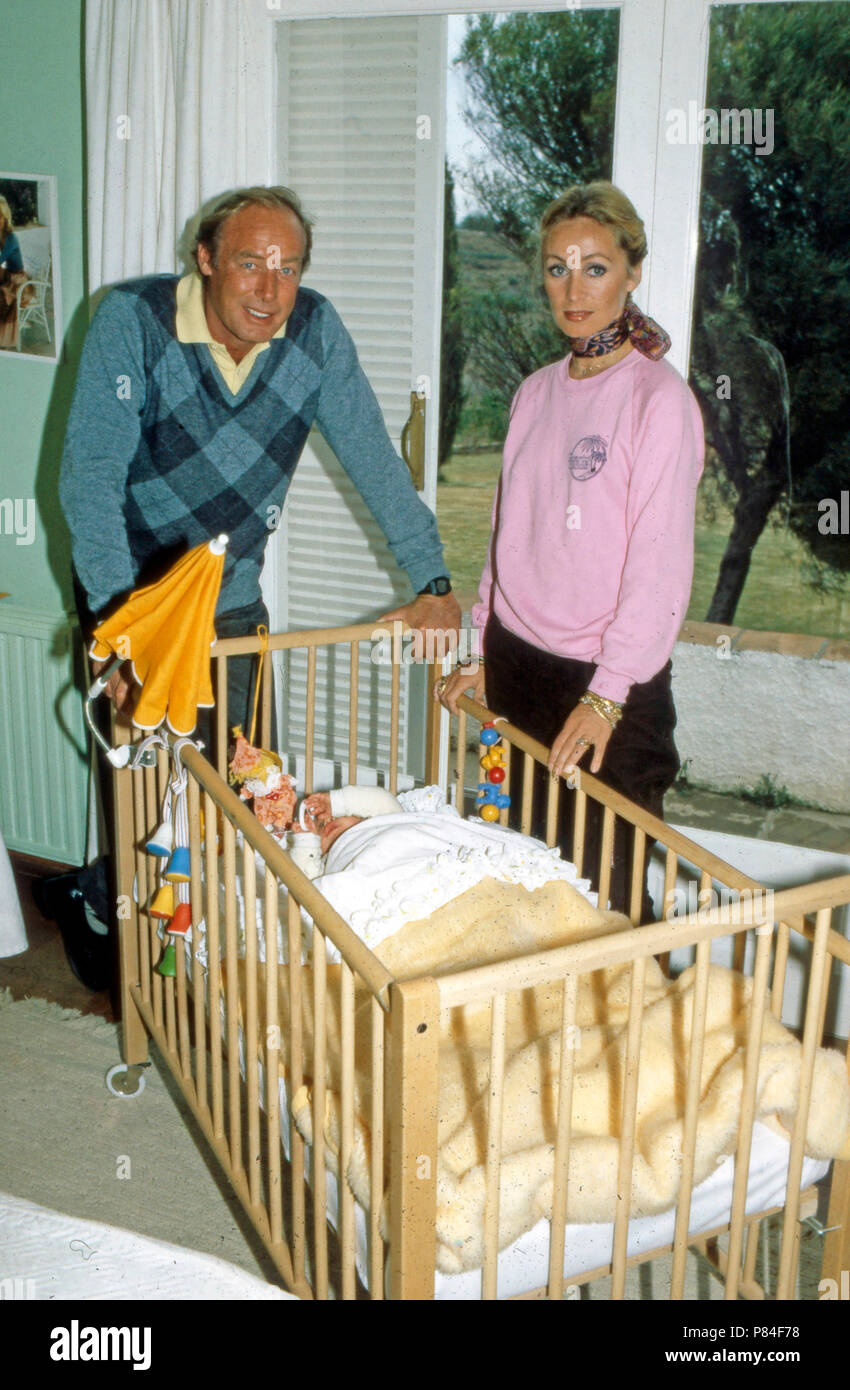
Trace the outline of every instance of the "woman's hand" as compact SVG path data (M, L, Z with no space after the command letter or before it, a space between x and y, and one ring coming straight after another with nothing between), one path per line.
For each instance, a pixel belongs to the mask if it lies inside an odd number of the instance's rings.
M587 705L579 704L571 713L552 745L547 765L553 776L565 776L568 769L578 764L590 745L595 749L589 771L596 774L601 768L606 748L613 732L611 724Z
M485 670L481 664L473 674L472 669L458 668L447 677L439 678L434 687L434 698L444 705L452 714L458 715L457 700L462 694L468 694L476 701L482 704L486 703L485 688Z

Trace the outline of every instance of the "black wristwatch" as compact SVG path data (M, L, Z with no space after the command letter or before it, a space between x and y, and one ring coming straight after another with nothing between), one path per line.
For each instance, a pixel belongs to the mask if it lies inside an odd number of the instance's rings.
M431 580L428 584L418 591L419 595L428 594L426 595L444 596L452 592L452 588L450 580L448 576L442 575Z

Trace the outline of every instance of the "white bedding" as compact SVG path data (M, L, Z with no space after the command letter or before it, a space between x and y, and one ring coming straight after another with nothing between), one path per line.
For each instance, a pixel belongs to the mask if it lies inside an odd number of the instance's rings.
M595 906L598 901L587 880L579 879L575 866L560 857L558 850L522 834L472 818L464 820L436 786L398 794L405 813L373 817L347 830L330 848L323 873L312 884L372 950L409 922L425 919L435 910L487 878L501 879L533 889L559 879L572 885ZM264 917L264 860L256 854L256 910L259 960L265 961ZM238 950L244 956L244 896L240 869L242 836L238 836L236 891L239 904ZM204 922L194 929L197 958L207 967ZM277 954L280 963L286 963L286 934L279 924ZM310 918L302 913L305 951L310 948ZM285 890L281 889L280 921L286 923ZM328 961L339 961L339 954L328 940ZM224 888L220 885L220 914L223 922Z

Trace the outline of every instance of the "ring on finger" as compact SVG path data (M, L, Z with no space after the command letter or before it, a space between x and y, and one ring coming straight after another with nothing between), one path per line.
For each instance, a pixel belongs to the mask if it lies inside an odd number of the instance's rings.
M576 740L576 747L590 747L590 740L584 737L581 737Z

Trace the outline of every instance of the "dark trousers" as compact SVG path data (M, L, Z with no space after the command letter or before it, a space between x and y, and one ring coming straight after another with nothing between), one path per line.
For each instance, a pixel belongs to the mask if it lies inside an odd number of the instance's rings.
M485 636L487 702L489 707L549 748L594 676L596 664L556 656L534 647L510 632L491 614ZM670 662L647 682L631 686L622 716L607 745L598 779L654 815L662 817L664 792L672 785L680 764L673 736L676 720L671 690ZM627 912L630 904L633 831L617 818L610 892L611 909ZM588 797L583 861L578 870L598 890L603 808ZM556 840L563 856L571 861L575 795L562 785ZM546 802L550 779L545 767L535 766L531 834L545 839ZM512 753L511 785L515 789L509 819L519 829L522 754ZM646 890L645 872L641 921L653 920L653 909ZM592 754L588 750L581 766L589 766ZM646 841L646 862L654 843Z
M238 723L248 737L253 707L257 657L249 656L228 659L228 730ZM112 904L116 901L111 856L106 855L83 867L77 874L78 886L95 915L108 926L113 920ZM218 616L214 619L217 638L235 637L253 634L261 623L268 626L268 612L262 601ZM107 826L111 835L113 805L113 772L105 757L98 754L98 783ZM203 743L206 755L213 760L213 710L199 709L193 740ZM88 646L94 623L82 593L78 588L77 603L81 624ZM104 694L96 703L96 714L105 737L110 738L110 704ZM272 744L276 741L274 708L272 710Z

